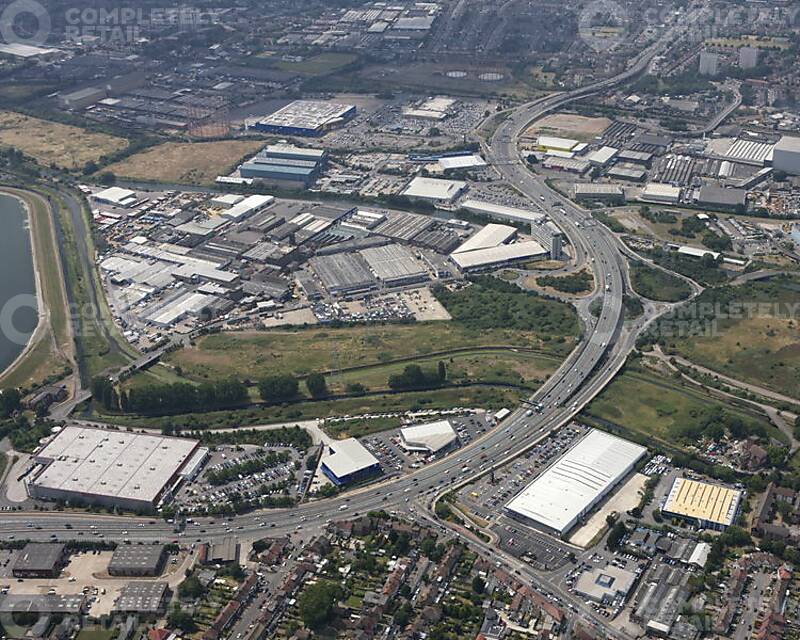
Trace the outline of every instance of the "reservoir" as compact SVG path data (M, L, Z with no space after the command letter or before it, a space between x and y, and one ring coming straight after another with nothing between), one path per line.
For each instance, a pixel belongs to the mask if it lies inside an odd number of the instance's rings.
M0 372L4 371L24 349L37 324L37 312L35 306L36 289L32 253L31 241L26 210L21 202L13 197L0 193Z

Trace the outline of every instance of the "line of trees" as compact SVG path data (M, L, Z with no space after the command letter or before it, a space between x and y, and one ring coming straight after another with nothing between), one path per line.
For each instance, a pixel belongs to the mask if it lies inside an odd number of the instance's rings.
M440 361L436 370L432 371L425 370L418 365L414 364L407 365L404 369L402 373L391 375L388 380L388 386L394 390L413 390L428 389L438 387L445 383L447 374L445 362Z
M189 383L155 384L132 388L120 392L109 378L99 376L92 380L91 388L94 398L107 410L156 415L217 409L237 406L247 402L248 394L246 385L241 381L231 378L195 385Z

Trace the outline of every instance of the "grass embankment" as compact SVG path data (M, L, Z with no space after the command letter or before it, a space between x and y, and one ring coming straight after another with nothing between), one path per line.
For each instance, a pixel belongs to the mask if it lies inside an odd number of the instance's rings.
M630 276L634 290L640 295L651 300L669 302L676 302L687 299L691 294L691 287L683 280L673 275L640 262L631 262L630 267Z
M748 432L760 432L786 444L786 436L776 428L762 415L748 409L719 401L696 389L630 364L584 411L585 415L615 424L631 434L636 440L671 447L686 447L697 442L698 435L708 435L711 424L707 422L711 411L721 411L730 418L741 420Z
M659 343L667 354L676 353L692 362L746 383L752 383L795 398L800 397L800 352L798 304L800 300L800 278L779 277L766 281L752 282L739 287L728 286L705 291L679 313L661 320L654 326L646 341Z
M53 222L47 202L37 194L19 189L2 187L0 190L21 200L27 208L33 249L34 265L38 273L38 284L42 301L47 310L47 314L40 314L40 324L33 337L34 341L24 356L0 376L0 387L19 387L27 389L37 384L50 381L63 375L71 365L72 351L72 342L69 331L67 303Z
M70 299L76 312L73 320L78 361L84 384L88 384L91 377L109 368L121 367L127 364L135 355L114 324L94 261L96 253L92 236L83 229L75 229L68 207L58 192L47 191L57 210L61 234L60 244L66 276L66 281ZM86 246L88 263L82 264L75 234L81 234L81 240ZM88 218L89 213L86 205L81 199L82 212L86 229L90 229Z

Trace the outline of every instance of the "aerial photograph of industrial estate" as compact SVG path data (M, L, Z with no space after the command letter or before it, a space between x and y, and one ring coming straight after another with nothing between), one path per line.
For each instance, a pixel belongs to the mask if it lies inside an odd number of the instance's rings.
M0 640L800 640L800 2L784 0L0 0Z

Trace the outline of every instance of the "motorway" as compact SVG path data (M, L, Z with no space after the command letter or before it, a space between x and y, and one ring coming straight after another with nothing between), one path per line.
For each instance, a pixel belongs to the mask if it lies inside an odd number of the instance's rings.
M636 77L675 35L670 29L660 41L633 60L629 69L617 76L574 91L553 95L510 112L483 151L507 181L536 203L546 204L551 217L562 228L575 249L576 257L593 269L597 289L595 295L602 297L602 309L597 320L586 318L582 340L557 371L529 400L544 405L543 411L527 416L527 406L520 407L497 427L456 452L409 475L375 484L326 500L303 504L293 509L260 511L225 520L204 518L189 524L181 538L173 530L173 525L158 519L91 514L78 512L6 512L0 520L0 536L5 539L89 539L102 536L104 540L125 541L212 540L233 534L244 542L269 535L293 533L310 534L332 519L350 517L375 509L396 510L416 519L431 520L430 507L436 496L473 479L479 474L472 464L485 454L493 463L480 474L507 463L568 422L605 387L623 365L640 331L657 317L649 313L623 327L623 296L627 287L626 263L616 237L582 210L562 198L525 167L518 154L518 137L532 121L560 106ZM574 608L584 605L554 581L495 549L483 545L481 550L500 559L534 587L554 593ZM591 610L582 610L580 616L603 628L608 637L624 638ZM472 546L482 546L478 541L467 540Z

